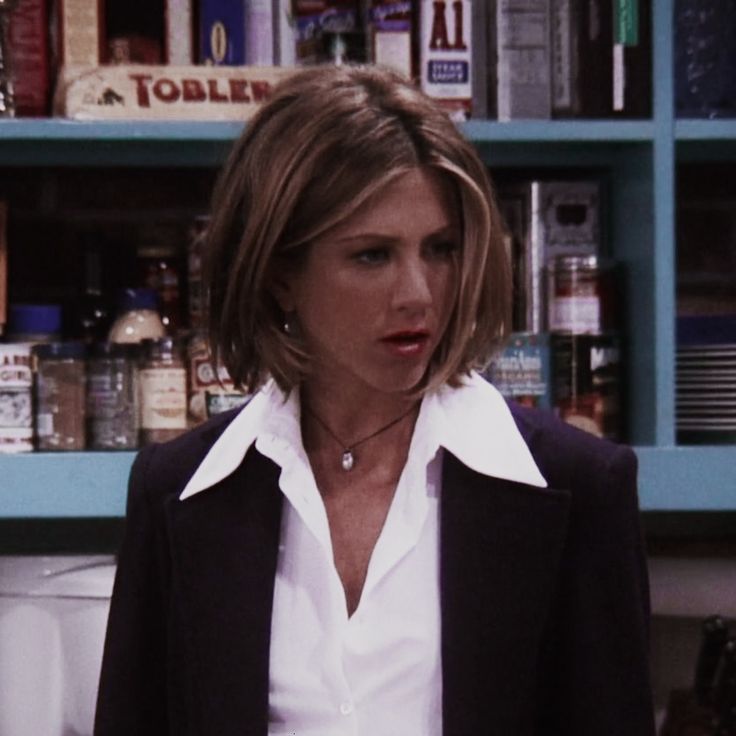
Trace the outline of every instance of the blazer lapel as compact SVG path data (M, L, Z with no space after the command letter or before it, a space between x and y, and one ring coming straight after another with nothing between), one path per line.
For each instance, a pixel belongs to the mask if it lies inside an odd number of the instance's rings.
M195 711L201 712L200 730L204 733L227 735L266 734L268 711L268 673L271 617L282 504L276 465L251 448L238 470L215 486L184 501L172 499L168 508L174 575L180 589L173 592L181 604L182 629L188 637L194 668Z
M440 534L444 736L457 736L474 733L503 736L523 732L531 710L535 687L534 674L549 603L553 593L555 573L564 541L569 502L569 493L537 488L476 474L448 453L444 463Z

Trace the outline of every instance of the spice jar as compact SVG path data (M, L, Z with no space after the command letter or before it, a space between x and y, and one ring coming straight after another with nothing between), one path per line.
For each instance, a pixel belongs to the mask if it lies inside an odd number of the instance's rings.
M33 353L37 363L36 386L36 430L37 446L39 450L84 450L85 443L85 347L82 343L70 342L54 342L33 346Z
M88 446L96 450L128 450L138 447L138 430L137 367L138 346L129 344L101 343L94 346L87 365L87 391L86 395Z
M596 255L576 256L561 256L555 259L552 270L549 306L549 331L558 333L598 335L615 327L613 323L614 308L613 303L613 268L610 262L602 263Z
M187 387L186 372L177 340L170 337L156 339L147 339L142 342L143 355L139 375L140 424L140 438L142 443L166 441L181 434L187 428Z
M0 453L13 453L33 450L32 378L31 359L31 345L22 343L0 344Z

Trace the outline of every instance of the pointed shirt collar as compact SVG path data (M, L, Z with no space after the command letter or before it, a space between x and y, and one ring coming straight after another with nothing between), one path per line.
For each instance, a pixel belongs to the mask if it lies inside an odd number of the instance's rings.
M458 389L444 386L424 397L415 429L415 446L422 446L427 457L431 457L438 447L443 447L471 469L482 474L539 487L547 487L547 483L536 465L504 399L496 389L477 374L471 374ZM299 399L296 390L285 396L273 381L269 381L236 416L213 445L179 496L183 500L214 485L235 471L254 442L268 456L274 458L294 453L306 460L301 440Z

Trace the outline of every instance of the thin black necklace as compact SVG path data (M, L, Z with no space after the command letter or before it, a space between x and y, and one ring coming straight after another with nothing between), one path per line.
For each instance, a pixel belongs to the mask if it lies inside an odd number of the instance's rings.
M348 445L342 441L324 421L313 411L305 405L304 408L318 423L343 449L341 457L341 465L344 471L350 471L354 467L355 461L355 457L354 452L355 448L389 429L398 423L407 416L416 408L414 404L405 412L384 426L364 437Z

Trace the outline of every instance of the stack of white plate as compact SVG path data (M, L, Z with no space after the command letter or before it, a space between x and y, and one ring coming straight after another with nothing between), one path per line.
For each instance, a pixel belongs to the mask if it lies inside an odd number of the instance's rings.
M728 439L728 435L736 433L736 343L683 345L677 348L676 371L676 426L679 433L694 434L703 441Z

